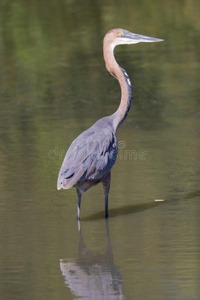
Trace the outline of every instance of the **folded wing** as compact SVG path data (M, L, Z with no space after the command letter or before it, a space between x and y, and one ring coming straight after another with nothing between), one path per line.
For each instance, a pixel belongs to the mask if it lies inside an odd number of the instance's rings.
M66 189L73 187L76 183L80 181L91 180L99 180L105 177L110 171L115 162L117 155L117 140L115 135L110 125L105 123L102 127L102 122L98 122L78 136L72 143L67 152L59 173L57 187L59 189L63 188Z

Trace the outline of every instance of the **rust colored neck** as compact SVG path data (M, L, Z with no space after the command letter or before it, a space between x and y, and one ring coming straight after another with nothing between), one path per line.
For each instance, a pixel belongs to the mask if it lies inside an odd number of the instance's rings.
M115 59L114 54L114 50L112 44L109 40L104 39L104 43L103 48L104 58L106 65L107 70L111 73L110 74L114 76L119 82L121 90L121 99L120 104L116 112L112 115L113 119L113 126L115 131L115 133L122 122L123 122L127 115L131 105L132 99L132 89L131 82L125 70L122 69L118 64Z

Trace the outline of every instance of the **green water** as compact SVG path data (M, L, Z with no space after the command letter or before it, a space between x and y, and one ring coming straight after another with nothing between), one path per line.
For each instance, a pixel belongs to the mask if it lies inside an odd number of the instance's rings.
M200 5L198 1L88 1L63 0L53 1L21 1L3 1L0 5L0 217L0 295L3 300L42 299L73 299L80 297L91 300L142 299L154 300L167 299L200 299L200 233L199 229L200 191L199 181L200 173L200 53L200 22L199 15ZM116 47L116 60L130 75L133 86L133 105L126 120L118 131L119 149L118 159L112 171L112 181L109 202L110 217L107 223L103 218L104 200L101 184L90 190L83 196L80 225L76 220L77 195L75 189L56 191L56 185L58 172L67 149L75 137L101 117L112 114L117 108L120 100L120 91L117 81L106 71L102 53L102 42L105 32L117 26L137 33L162 38L166 42ZM167 202L154 202L155 199L167 199Z

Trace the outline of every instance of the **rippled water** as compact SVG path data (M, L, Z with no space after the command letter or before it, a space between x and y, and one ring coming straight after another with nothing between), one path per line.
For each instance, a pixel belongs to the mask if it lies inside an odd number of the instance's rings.
M0 296L4 300L33 299L74 299L78 297L86 299L189 299L200 299L200 247L199 214L200 208L199 165L200 107L199 70L200 65L199 46L199 3L192 1L179 2L169 1L134 2L90 1L60 1L54 2L13 2L0 4L0 154ZM134 95L132 109L118 133L119 155L112 172L112 181L109 202L109 221L104 220L104 203L102 185L96 186L83 196L80 225L76 220L77 195L75 189L56 191L56 185L58 172L67 149L75 137L103 116L111 114L117 109L120 93L117 81L110 76L105 68L102 56L102 38L109 29L120 26L134 32L166 39L163 43L142 44L117 47L116 52L117 61L128 72L133 84ZM162 203L154 199L166 199Z

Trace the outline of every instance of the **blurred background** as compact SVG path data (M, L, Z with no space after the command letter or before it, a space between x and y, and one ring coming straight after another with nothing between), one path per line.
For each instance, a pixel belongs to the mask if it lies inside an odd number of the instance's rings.
M77 297L88 299L200 299L200 275L199 271L200 255L199 211L200 189L199 185L200 169L200 51L200 2L195 0L155 1L128 0L120 1L103 0L11 1L2 0L0 4L0 215L0 293L3 300L36 299L73 299ZM117 47L115 51L116 60L128 73L133 85L133 104L128 116L118 132L119 156L113 169L109 205L111 218L106 223L103 218L104 200L102 186L97 186L83 195L81 229L78 233L76 218L77 197L75 189L57 191L56 186L58 173L67 149L74 138L100 118L115 112L120 102L120 89L118 83L106 70L102 52L102 41L106 32L115 27L121 27L132 32L164 39L162 43L141 44ZM168 199L166 203L155 203L154 199Z

